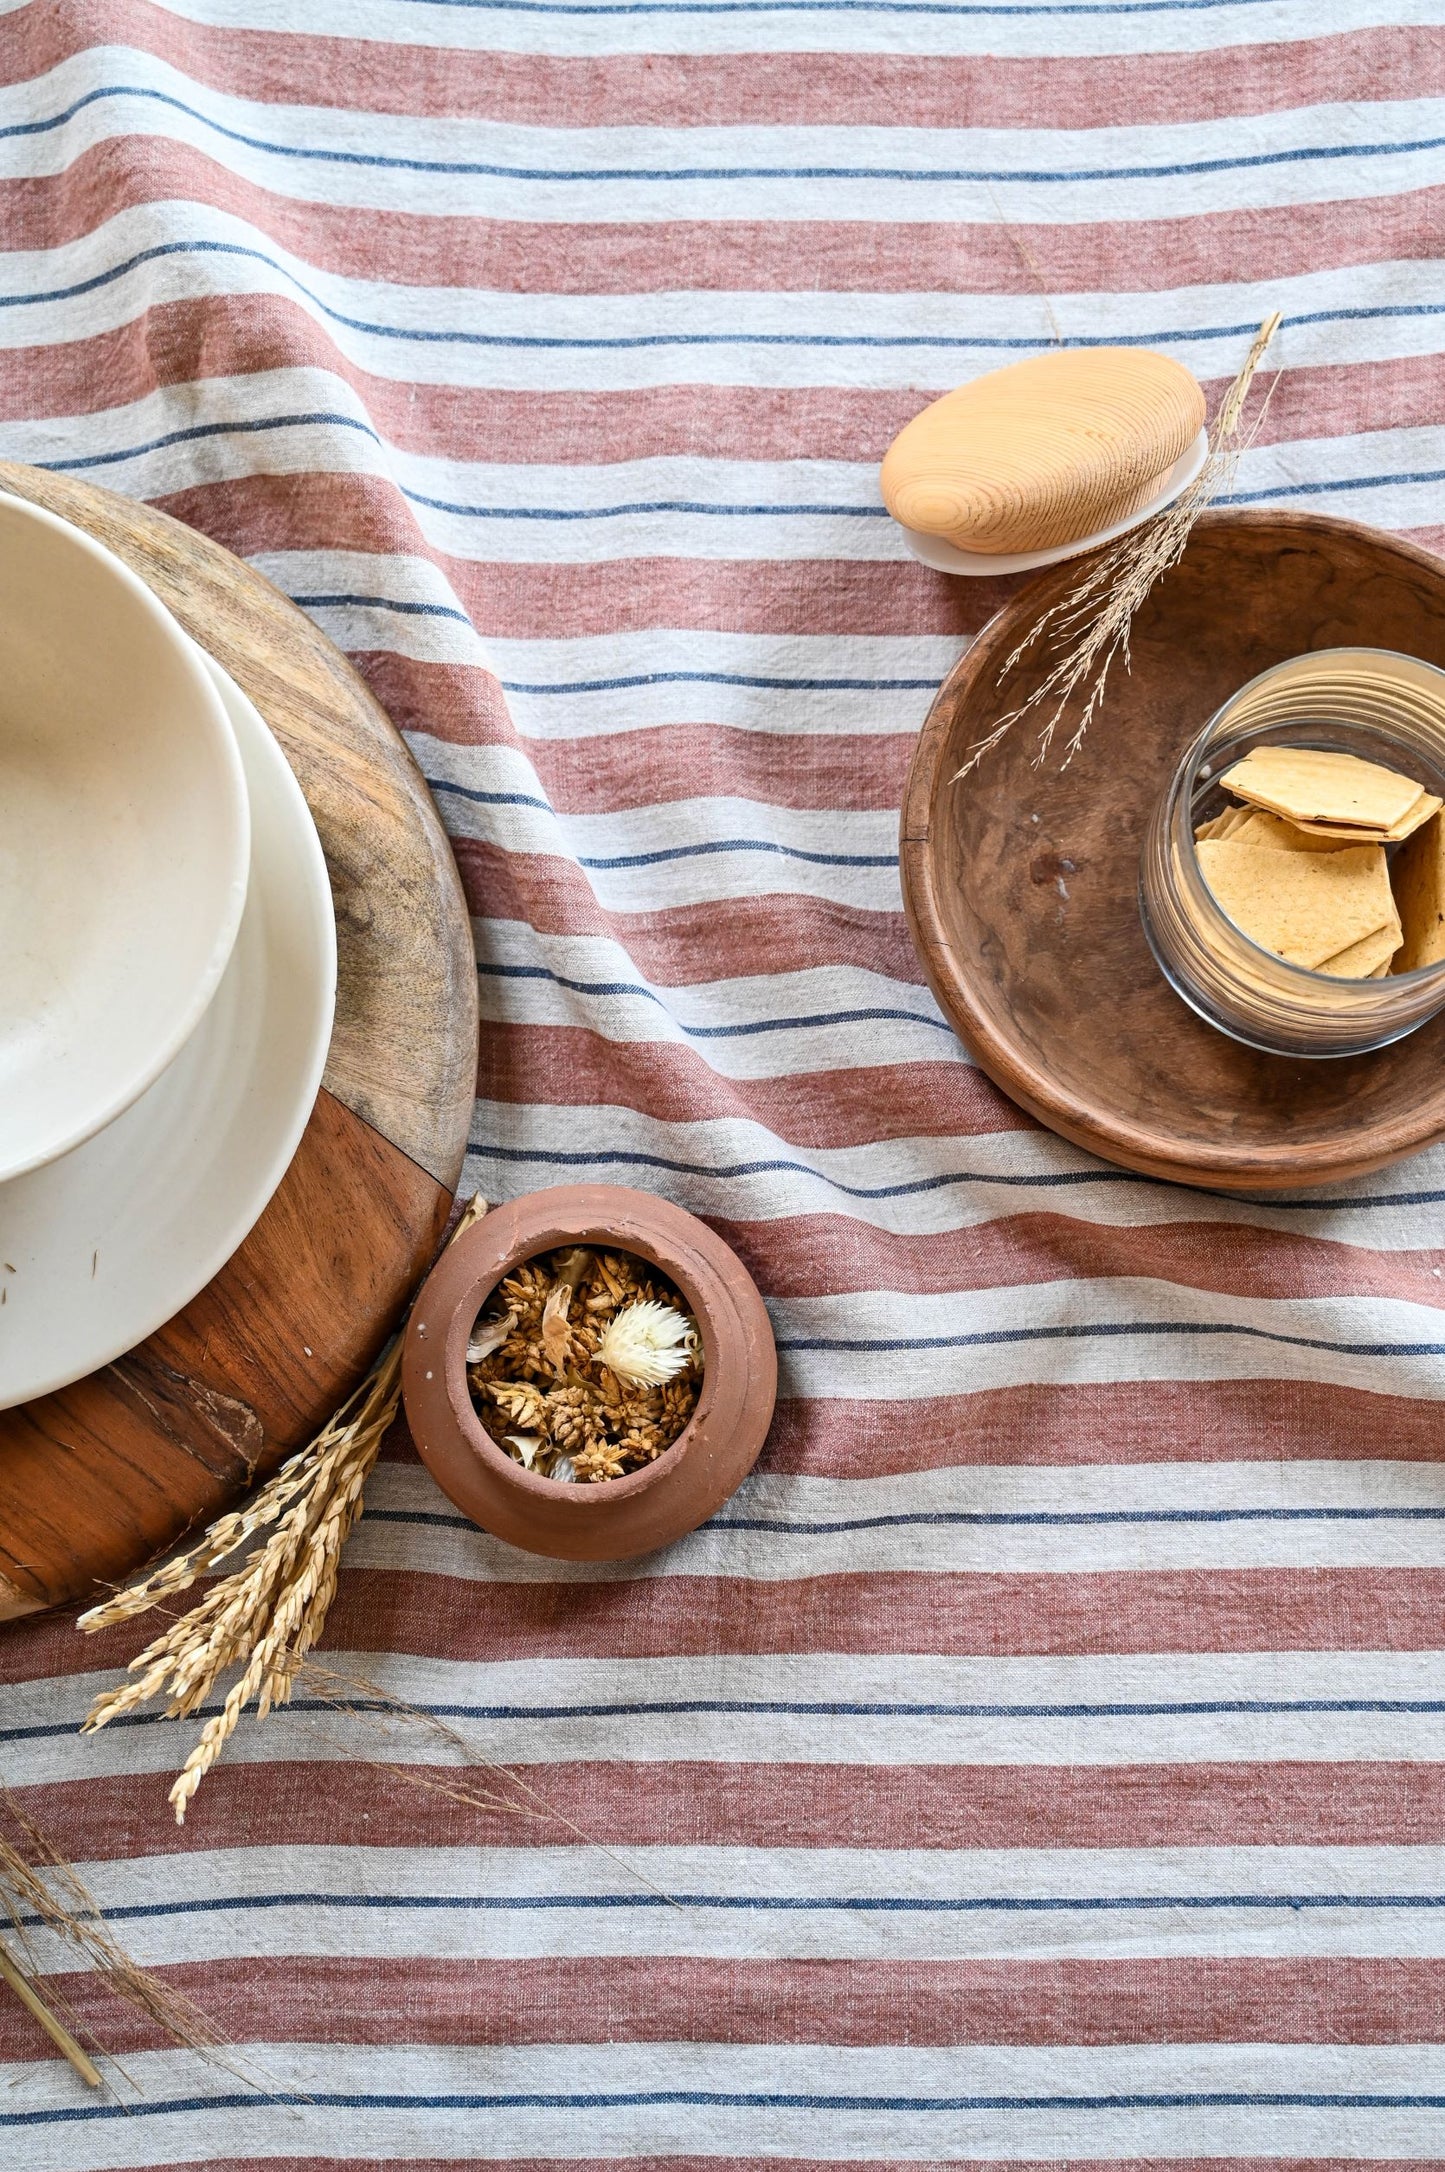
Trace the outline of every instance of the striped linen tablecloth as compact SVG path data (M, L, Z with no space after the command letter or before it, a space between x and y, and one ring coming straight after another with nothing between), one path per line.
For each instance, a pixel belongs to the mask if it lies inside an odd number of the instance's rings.
M1158 345L1220 391L1268 308L1284 310L1280 382L1234 498L1347 513L1432 542L1445 535L1445 273L1431 257L1445 203L1445 9L1439 0L41 0L0 14L0 449L159 503L256 563L348 650L409 737L450 826L474 911L484 1024L469 1183L496 1199L579 1175L652 1187L707 1217L751 1265L777 1324L784 1399L759 1471L710 1526L661 1556L615 1569L564 1569L509 1551L452 1513L402 1440L379 1470L327 1637L336 1663L448 1717L469 1751L306 1706L244 1731L178 1835L164 1793L188 1737L158 1720L78 1741L74 1725L139 1637L84 1644L61 1619L0 1636L0 1772L89 1877L133 1951L203 2003L275 2095L202 2063L71 1983L126 2067L108 2101L85 2092L9 2000L0 2005L0 2163L19 2172L155 2167L885 2165L1445 2166L1444 1152L1318 1197L1249 1205L1133 1179L1033 1127L971 1067L927 994L900 913L894 824L909 748L934 686L1005 592L914 565L877 499L876 462L894 430L943 387L1063 337Z

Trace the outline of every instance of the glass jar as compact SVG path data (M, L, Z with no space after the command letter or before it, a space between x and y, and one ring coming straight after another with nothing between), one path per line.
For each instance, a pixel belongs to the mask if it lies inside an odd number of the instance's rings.
M1177 994L1208 1023L1243 1043L1275 1054L1319 1058L1359 1054L1404 1037L1445 1006L1445 961L1377 980L1340 979L1290 963L1254 942L1221 910L1204 878L1195 847L1195 827L1237 803L1219 786L1219 777L1254 747L1280 743L1346 753L1395 769L1445 798L1445 672L1418 659L1387 650L1340 648L1295 657L1260 674L1223 704L1185 751L1146 831L1140 878L1140 915L1154 957Z

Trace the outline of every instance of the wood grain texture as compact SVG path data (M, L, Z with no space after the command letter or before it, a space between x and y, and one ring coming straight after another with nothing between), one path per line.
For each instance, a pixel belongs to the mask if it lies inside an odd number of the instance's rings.
M0 488L40 504L97 537L135 570L180 622L250 697L281 743L311 807L325 850L337 915L339 954L337 1014L326 1078L329 1090L446 1186L454 1188L474 1096L477 992L469 921L449 843L423 779L398 732L340 651L281 593L222 547L153 509L69 478L0 461Z
M294 1162L258 1226L228 1264L184 1312L135 1351L68 1389L0 1414L0 1619L96 1594L98 1584L122 1579L196 1523L205 1523L316 1431L360 1378L418 1282L444 1229L452 1194L324 1090Z
M477 1004L470 922L449 847L428 792L402 740L345 660L285 598L223 550L164 516L83 484L0 464L0 483L90 531L126 559L253 700L286 751L315 816L337 903L339 1003L325 1085L291 1168L250 1238L184 1312L128 1356L60 1392L0 1414L0 1619L96 1594L98 1584L123 1579L304 1444L363 1375L419 1282L446 1223L467 1140L474 1095Z
M986 374L933 402L898 433L884 458L880 481L885 502L895 518L914 531L940 536L971 553L1000 555L1055 548L1124 520L1156 495L1167 473L1193 445L1206 418L1203 392L1189 371L1170 358L1145 349L1058 350Z
M985 630L939 691L914 755L903 809L901 847L905 907L919 954L944 1013L996 1084L1053 1130L1116 1163L1190 1184L1229 1190L1296 1188L1366 1173L1445 1136L1445 1016L1390 1048L1355 1058L1306 1063L1245 1049L1197 1019L1166 985L1148 950L1138 916L1137 887L1143 828L1183 749L1224 699L1265 668L1305 651L1358 644L1399 650L1445 667L1445 561L1373 530L1322 516L1214 513L1201 518L1182 563L1157 586L1136 620L1131 672L1115 672L1103 709L1069 770L1033 770L1034 735L1025 721L967 781L952 782L961 761L1003 710L1025 696L1047 665L1027 663L1001 694L996 681L1005 658L1032 621L1078 577L1071 566L1048 572L1017 595Z

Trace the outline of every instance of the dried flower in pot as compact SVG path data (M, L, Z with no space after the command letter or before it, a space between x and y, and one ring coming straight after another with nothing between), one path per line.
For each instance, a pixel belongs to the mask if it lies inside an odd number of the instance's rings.
M467 1365L474 1406L489 1437L523 1467L555 1482L610 1483L666 1454L690 1421L699 1397L704 1363L697 1327L680 1292L645 1259L604 1249L576 1246L525 1262L502 1280L468 1340Z
M742 1263L704 1224L666 1201L621 1187L569 1186L536 1193L494 1211L445 1252L414 1306L403 1355L403 1393L417 1449L448 1496L484 1528L525 1549L567 1559L618 1559L653 1550L705 1521L735 1489L760 1452L776 1397L776 1356L767 1313Z

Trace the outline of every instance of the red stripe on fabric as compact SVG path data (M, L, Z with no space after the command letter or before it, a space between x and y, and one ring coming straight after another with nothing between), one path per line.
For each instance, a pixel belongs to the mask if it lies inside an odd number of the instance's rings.
M681 722L588 734L577 738L522 738L476 702L478 672L470 667L417 661L389 651L367 654L367 677L398 728L464 746L492 743L504 736L523 746L553 807L563 815L649 808L680 799L722 794L763 804L830 811L897 811L916 737L909 733L789 732L758 731L706 722ZM610 717L624 725L639 691L624 685L609 695ZM702 715L718 696L706 684L679 691ZM791 689L765 690L780 715L786 715ZM906 697L924 719L930 696L921 688ZM878 707L896 713L897 695L877 694ZM535 683L552 683L545 673Z
M730 633L880 634L939 633L972 637L1021 584L1023 576L958 581L913 561L620 559L594 564L519 564L457 561L425 544L395 493L379 477L257 476L158 496L153 503L244 557L279 550L335 548L339 531L357 550L415 552L442 567L480 636L550 639L673 628L713 628ZM358 501L371 499L370 519L354 517Z
M1035 294L1132 293L1231 283L1243 262L1258 281L1428 254L1442 203L1439 188L1350 201L1347 223L1334 201L1242 208L1128 222L1128 247L1120 247L1118 223L806 221L788 219L596 222L493 220L329 204L268 189L226 167L221 158L166 135L120 136L83 149L59 174L31 175L0 181L0 221L13 249L41 250L78 239L126 208L188 199L240 220L320 270L409 286L591 294L724 290L795 291L805 270L812 291ZM1040 307L1040 343L1050 335Z
M767 732L703 723L672 723L660 728L593 735L583 739L527 739L526 750L554 807L561 813L591 813L655 807L677 799L722 795L757 803L830 812L875 811L897 814L917 733ZM915 708L920 727L931 697L921 689L904 695L902 705ZM777 713L785 716L793 691L786 686L766 692ZM880 711L896 714L900 697L883 692L875 697ZM713 697L705 686L685 696L703 710ZM626 689L613 699L624 714L630 697Z
M212 1769L179 1829L166 1806L169 1773L17 1788L14 1795L74 1861L336 1844L368 1848L518 1846L850 1848L867 1850L1440 1845L1445 1841L1445 1767L1438 1763L1297 1762L1050 1766L665 1762L411 1767L280 1759ZM377 1754L406 1756L408 1737L401 1729ZM177 1765L191 1739L185 1727L175 1729Z
M477 1091L482 1098L526 1104L621 1106L673 1123L746 1116L801 1148L853 1145L894 1138L981 1135L1041 1129L969 1063L947 1062L800 1073L789 1077L731 1080L714 1071L703 1056L674 1042L612 1042L579 1026L488 1025L479 1039Z
M151 502L244 557L284 550L336 548L338 533L346 533L348 549L424 554L444 570L479 635L526 639L703 627L738 633L954 634L971 637L1020 585L1024 576L956 580L913 561L618 559L599 564L470 562L450 558L426 544L395 491L380 478L349 475L254 476L161 495Z
M897 388L709 385L701 402L695 385L553 392L432 384L368 373L342 352L299 302L268 295L263 311L250 296L221 296L156 304L126 325L57 344L9 350L0 388L0 420L82 415L141 400L162 385L185 385L288 366L326 369L346 382L389 441L419 452L447 452L462 444L472 459L596 464L662 455L744 459L879 460L895 433L944 385ZM1433 424L1438 406L1435 356L1404 357L1290 370L1280 378L1260 419L1259 444ZM355 508L363 538L374 518L362 497ZM393 493L382 483L390 523L398 516ZM1205 379L1206 395L1215 402L1222 384Z
M1295 1459L1440 1461L1443 1436L1441 1404L1301 1380L1260 1378L1233 1380L1116 1382L1033 1385L912 1401L780 1400L769 1437L767 1469L801 1475L859 1478L962 1464L1052 1466Z
M1375 100L1406 82L1413 97L1445 90L1445 38L1437 25L1390 26L1271 44L1227 46L1205 52L1050 56L805 53L781 69L772 53L552 55L333 37L189 22L139 0L40 0L26 11L0 51L0 83L18 84L97 44L130 44L233 96L386 114L453 115L550 127L784 125L1083 128L1117 123L1123 76L1130 107L1156 123L1281 112L1317 101Z
M672 1575L566 1586L565 1603L549 1585L478 1582L425 1570L431 1534L416 1526L410 1568L349 1569L326 1625L330 1650L376 1653L392 1650L404 1622L409 1652L460 1661L678 1657L783 1653L918 1653L986 1656L1343 1650L1438 1651L1445 1642L1445 1570L1364 1568L1140 1570L1117 1573L860 1572L784 1580ZM138 1646L135 1631L118 1630L81 1641L68 1618L0 1642L0 1683L123 1667Z
M582 870L565 859L509 852L460 838L453 846L473 913L524 922L540 932L619 940L639 972L659 981L661 990L745 975L759 975L845 964L888 975L910 988L924 981L901 914L873 913L824 900L772 893L642 913L611 912L600 905Z
M640 1582L569 1586L565 1608L555 1591L540 1585L489 1585L412 1572L356 1572L347 1576L327 1628L332 1648L376 1653L393 1649L399 1615L424 1626L424 1649L450 1659L631 1658L782 1653L915 1653L991 1656L1346 1650L1439 1651L1445 1642L1445 1571L1361 1569L1212 1570L1042 1575L856 1574L783 1581L671 1576ZM415 1555L424 1561L427 1542L422 1534Z
M1445 1249L1369 1250L1355 1238L1369 1230L1372 1217L1353 1217L1332 1237L1198 1221L1115 1226L1087 1219L1088 1187L1082 1187L1078 1216L1063 1211L1017 1214L947 1232L897 1234L869 1227L843 1212L742 1221L709 1217L773 1298L884 1290L926 1294L1108 1277L1156 1278L1166 1284L1250 1299L1371 1295L1445 1309ZM970 1189L966 1178L958 1186L959 1197Z
M890 1961L716 1960L686 1956L443 1960L419 1954L406 1960L294 1957L162 1966L154 1974L217 2021L234 2042L314 2041L319 2016L328 2042L382 2046L640 2042L854 2045L1077 2045L1197 2043L1438 2043L1445 2040L1445 1961L1433 1959L1213 1959ZM76 1972L46 1979L115 2057L171 2045L149 2018L118 2006L94 1975ZM17 2002L0 2005L0 2060L53 2057L53 2048Z

